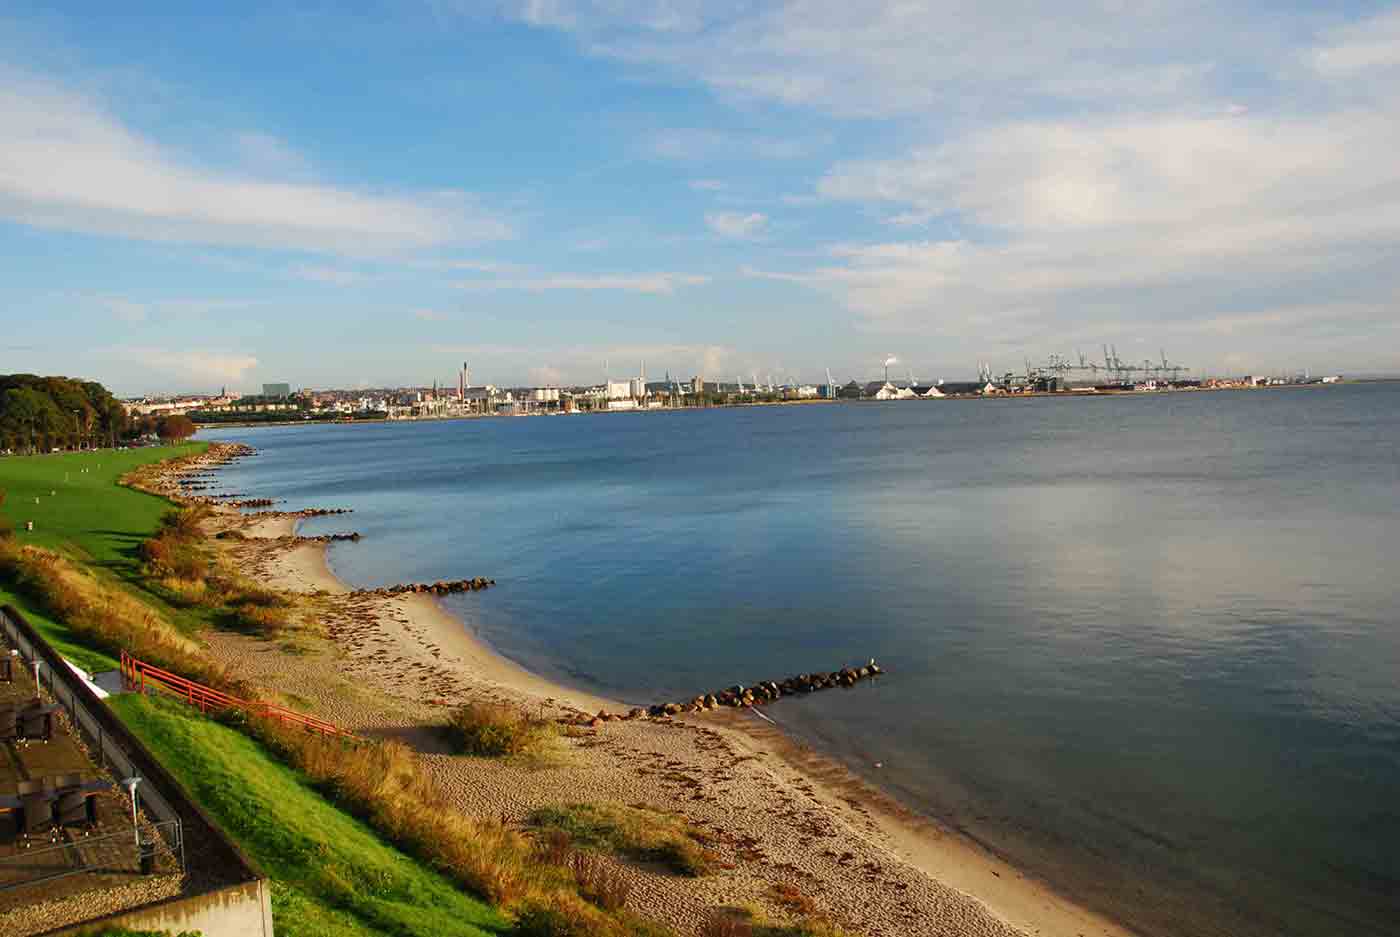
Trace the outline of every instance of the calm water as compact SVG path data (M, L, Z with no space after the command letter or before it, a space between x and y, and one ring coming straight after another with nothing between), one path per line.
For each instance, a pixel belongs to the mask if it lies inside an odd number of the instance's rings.
M218 431L211 436L249 441L263 453L226 471L229 489L288 498L291 506L350 506L356 514L307 524L308 533L357 528L367 540L333 548L335 571L360 585L487 574L501 585L450 605L495 647L537 671L642 703L877 657L891 674L877 685L783 701L767 713L888 789L1143 931L1166 934L1400 934L1400 385L1325 389L1078 400L922 402L385 425Z

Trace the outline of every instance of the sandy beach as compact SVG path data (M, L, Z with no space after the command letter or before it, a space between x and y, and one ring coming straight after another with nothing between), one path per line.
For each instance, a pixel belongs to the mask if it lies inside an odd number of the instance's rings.
M709 908L759 905L780 919L785 912L770 897L775 884L793 885L854 934L885 937L916 935L1116 937L1129 931L1059 895L961 835L911 812L829 759L794 742L766 720L740 709L610 722L568 732L551 755L522 762L451 756L432 726L442 723L449 708L470 700L502 700L554 718L627 710L624 704L553 684L495 653L428 595L382 596L356 592L331 574L324 543L295 541L295 516L256 517L221 507L211 523L210 534L236 529L244 537L212 540L243 572L272 587L314 596L325 637L294 646L239 634L212 632L207 639L213 655L254 683L351 730L409 743L464 812L519 822L536 806L581 801L644 804L682 814L714 837L727 868L706 878L680 878L659 869L624 866L633 886L628 906L694 935Z

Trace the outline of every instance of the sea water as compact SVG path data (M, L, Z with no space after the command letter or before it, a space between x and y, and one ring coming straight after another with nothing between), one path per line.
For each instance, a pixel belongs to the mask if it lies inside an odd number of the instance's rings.
M1400 934L1400 385L1355 386L1068 399L925 401L206 431L200 437L246 441L261 452L222 473L226 490L287 499L288 507L352 507L354 514L305 523L305 533L358 529L366 539L331 546L332 568L357 586L487 575L498 588L445 600L465 623L505 655L558 680L639 704L689 697L729 685L878 660L889 674L873 685L783 700L765 711L792 733L844 760L854 771L1083 901L1148 934Z

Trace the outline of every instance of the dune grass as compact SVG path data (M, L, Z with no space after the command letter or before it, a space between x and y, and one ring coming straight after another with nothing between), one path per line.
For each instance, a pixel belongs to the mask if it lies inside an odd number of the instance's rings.
M575 803L538 809L529 816L530 825L544 832L559 831L566 835L574 846L595 849L642 861L657 862L681 875L700 876L715 870L717 858L708 848L708 838L700 831L678 816L645 807L632 807L613 804Z
M449 718L445 730L451 742L459 753L485 757L515 756L537 752L558 737L557 725L547 720L532 717L518 707L495 703L471 702L456 709Z
M273 910L277 934L289 937L353 937L436 934L469 937L509 933L507 920L488 904L461 891L451 881L389 845L364 823L330 803L305 775L287 766L254 739L170 701L123 694L110 700L112 707L241 846L262 865L274 881Z

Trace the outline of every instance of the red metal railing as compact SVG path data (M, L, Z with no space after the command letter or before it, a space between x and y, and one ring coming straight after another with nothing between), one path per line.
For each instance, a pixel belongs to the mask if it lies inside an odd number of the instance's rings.
M120 661L123 682L126 688L146 693L148 687L181 700L206 712L238 709L253 715L274 720L331 736L354 739L354 735L327 721L266 702L244 700L195 682L132 657L123 650Z

